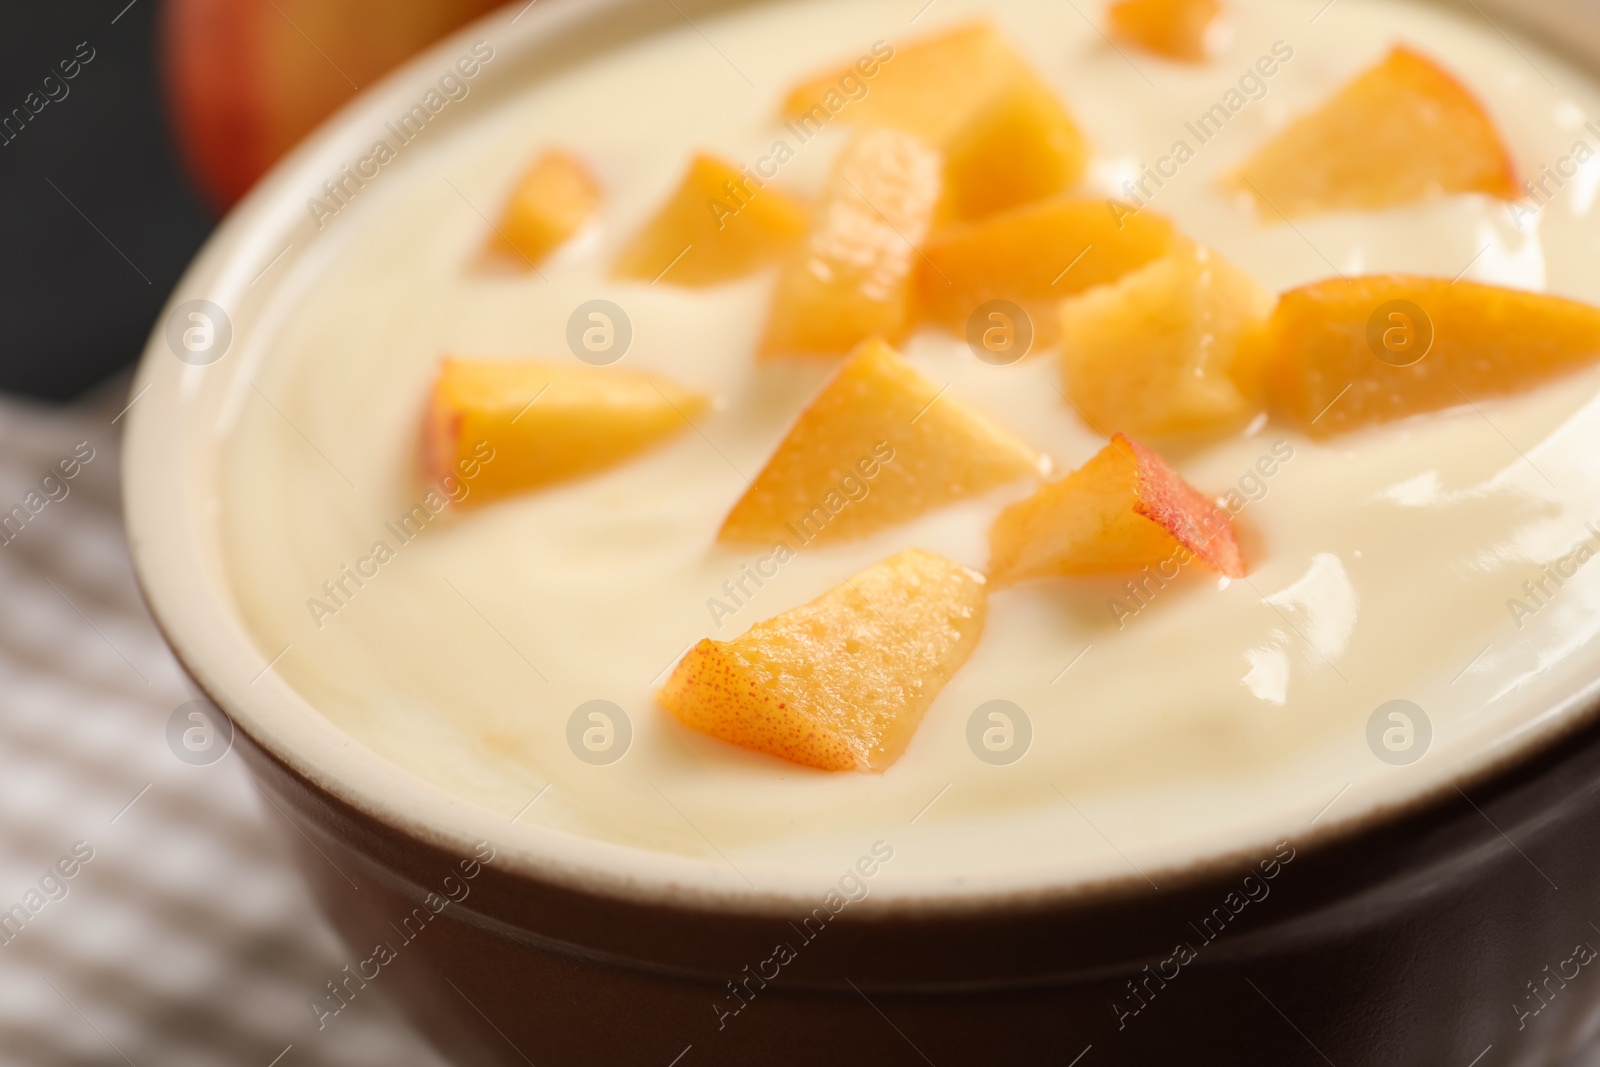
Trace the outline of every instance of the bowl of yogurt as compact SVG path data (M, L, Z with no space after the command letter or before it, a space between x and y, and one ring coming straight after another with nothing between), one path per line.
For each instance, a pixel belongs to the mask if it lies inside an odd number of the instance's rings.
M614 278L607 267L700 150L740 163L805 199L820 195L847 125L797 129L777 116L786 89L816 72L980 16L995 23L1071 108L1094 152L1079 193L1158 211L1277 291L1340 273L1409 272L1600 301L1599 248L1600 28L1580 9L1340 0L1328 5L1233 0L1230 39L1202 66L1161 62L1104 36L1100 10L1028 1L599 2L508 6L368 90L281 165L229 218L180 284L141 364L124 460L129 537L152 610L195 682L230 719L260 790L287 817L308 878L345 939L351 966L308 994L308 1030L326 1028L370 985L390 991L454 1063L682 1063L1257 1063L1560 1064L1600 1031L1600 980L1588 976L1600 862L1588 840L1600 822L1600 565L1600 369L1581 370L1537 389L1325 440L1269 418L1179 454L1185 479L1229 499L1253 561L1248 578L1022 585L993 593L984 641L934 701L902 757L881 774L822 773L700 736L661 711L654 692L695 641L730 639L912 543L982 569L986 526L1019 492L992 492L848 544L743 550L714 542L722 517L833 369L825 361L757 362L773 272L697 289ZM1397 209L1271 223L1228 194L1218 181L1278 129L1399 43L1423 49L1468 82L1501 128L1526 186L1517 201L1455 195ZM435 485L417 477L418 428L441 355L582 360L572 340L599 307L624 367L669 377L715 399L690 432L598 475L479 507L470 476ZM965 338L920 328L903 341L904 358L1069 470L1105 444L1061 399L1055 360L975 361ZM534 272L485 269L483 239L527 159L551 144L582 154L606 192L599 215Z

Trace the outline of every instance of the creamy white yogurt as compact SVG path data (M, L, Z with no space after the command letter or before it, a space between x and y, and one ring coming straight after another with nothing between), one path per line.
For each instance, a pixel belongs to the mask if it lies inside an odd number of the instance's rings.
M705 292L606 281L605 264L670 190L697 148L752 164L788 135L774 116L789 83L886 41L895 46L986 9L1070 104L1098 153L1088 189L1100 196L1186 140L1196 151L1149 203L1277 289L1341 272L1399 270L1491 280L1600 302L1593 172L1572 182L1521 231L1503 205L1470 196L1376 214L1266 224L1218 192L1215 179L1284 122L1403 40L1441 59L1487 101L1525 173L1567 155L1600 105L1596 83L1527 40L1512 46L1480 18L1419 4L1342 0L1311 21L1323 1L1235 0L1237 30L1226 53L1198 70L1109 45L1073 6L1038 0L978 4L809 0L706 18L532 87L466 125L431 129L329 223L325 248L284 283L251 387L238 390L218 512L239 609L278 673L354 738L428 782L529 825L735 866L756 885L787 872L836 871L880 838L897 850L879 881L949 885L1041 875L1066 881L1121 876L1240 843L1295 836L1350 786L1422 773L1528 730L1556 697L1593 676L1600 625L1600 563L1577 566L1571 548L1600 526L1600 374L1588 372L1525 395L1315 444L1275 423L1167 455L1203 491L1252 496L1238 520L1253 570L1230 585L1194 567L1133 614L1108 608L1125 577L1040 583L996 593L981 646L936 701L902 759L883 775L821 774L685 730L654 704L652 691L687 645L704 636L727 639L908 545L983 567L987 524L1026 484L896 527L857 545L803 550L751 596L733 601L723 587L763 554L715 546L717 525L831 368L821 362L758 367L751 356L767 309L771 273ZM472 512L448 512L406 543L390 527L425 494L412 465L423 398L442 353L567 359L567 316L594 297L625 307L635 336L621 367L663 373L722 402L668 446L600 475ZM484 274L476 263L486 224L529 157L548 145L569 146L591 161L608 191L599 224L533 275ZM960 340L928 330L906 346L921 369L1071 470L1104 444L1059 397L1053 357L1000 368L978 362ZM1431 749L1419 764L1392 766L1368 748L1368 717L1390 699L1415 701L1432 721ZM1032 747L1011 766L981 762L966 741L973 710L995 698L1017 703L1032 722ZM624 758L600 767L576 758L566 738L573 709L598 698L625 708L633 736ZM1281 40L1294 54L1205 145L1186 129ZM817 193L844 132L834 128L796 149L777 181L803 194ZM1573 575L1515 621L1508 600L1561 556ZM324 592L383 541L393 555L350 596ZM1270 478L1251 472L1276 450Z

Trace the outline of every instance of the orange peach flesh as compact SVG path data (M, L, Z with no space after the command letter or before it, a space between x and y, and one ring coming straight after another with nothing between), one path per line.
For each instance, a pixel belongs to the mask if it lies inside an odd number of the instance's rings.
M1116 217L1103 199L1056 198L1037 202L980 220L938 230L923 247L917 271L917 296L919 315L962 337L974 312L988 301L1003 300L1016 304L1031 318L1037 348L1053 342L1059 330L1057 308L1063 298L1112 282L1171 250L1177 233L1169 221L1149 210Z
M802 413L750 487L729 512L718 535L724 542L752 544L834 542L858 538L940 507L1037 474L1040 458L1031 447L911 366L880 339L863 344Z
M1511 156L1493 121L1478 100L1453 76L1416 51L1401 47L1344 87L1319 108L1295 120L1227 179L1234 188L1254 198L1264 217L1295 217L1337 210L1378 210L1445 194L1475 192L1508 199L1518 195Z
M1326 280L1283 293L1267 327L1262 354L1271 404L1318 438L1366 426L1518 392L1594 362L1600 355L1600 308L1559 297L1464 281L1403 275L1376 275Z
M688 419L706 408L708 399L663 378L638 373L533 360L482 360L448 357L442 360L424 418L423 455L426 476L433 481L475 470L470 506L609 468L689 428Z
M1021 59L990 23L979 21L957 25L938 34L895 47L885 45L859 57L856 63L825 72L793 88L783 106L782 117L807 134L833 120L862 124L889 126L912 133L932 144L941 144L964 125L976 107L1014 79ZM844 95L851 86L864 86L866 91Z
M602 194L598 184L581 160L564 151L551 150L539 157L524 174L515 187L499 222L491 246L509 261L531 270L557 247L569 239L589 219L600 204Z
M1106 286L1100 286L1062 302L1060 307L1062 384L1073 406L1093 426L1119 426L1132 433L1166 435L1219 432L1239 425L1261 409L1260 336L1277 299L1245 272L1203 246L1180 240L1171 253Z
M760 348L763 356L806 355L836 358L873 334L896 340L910 326L910 292L917 250L932 224L942 188L940 154L913 135L886 127L867 127L860 129L838 158L822 199L813 212L810 231L789 255L777 282Z
M813 601L754 625L745 635L728 642L703 640L687 653L657 694L662 705L687 726L731 743L823 770L882 771L901 755L929 705L970 655L981 634L987 610L984 576L932 553L911 548L846 580Z
M1107 11L1108 21L1115 35L1146 50L1170 59L1188 62L1203 62L1207 57L1208 38L1223 9L1220 0L1117 0Z
M709 286L744 276L781 257L806 231L806 211L800 202L775 186L747 176L727 162L705 154L696 156L675 192L622 250L611 271L615 277L691 287Z
M1009 42L988 22L973 22L893 48L883 44L850 65L827 72L794 87L785 103L782 116L801 134L833 122L889 126L913 134L945 156L945 197L940 209L943 219L974 219L1067 190L1080 179L1090 154L1083 136L1060 99Z

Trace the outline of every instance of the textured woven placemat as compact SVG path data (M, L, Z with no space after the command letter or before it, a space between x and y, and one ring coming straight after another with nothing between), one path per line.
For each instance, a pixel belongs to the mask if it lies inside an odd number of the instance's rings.
M122 392L63 412L35 409L0 398L0 1065L190 1065L439 1067L440 1061L379 996L360 998L319 1031L307 1001L348 960L282 853L271 820L284 820L251 786L236 753L202 766L178 759L168 741L168 718L196 695L165 647L136 592L120 519L117 442Z

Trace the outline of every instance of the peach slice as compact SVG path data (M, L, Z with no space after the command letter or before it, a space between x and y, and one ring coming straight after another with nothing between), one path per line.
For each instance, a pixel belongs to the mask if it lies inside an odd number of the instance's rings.
M715 157L700 153L693 159L677 190L622 251L612 269L616 277L695 287L712 285L743 276L782 256L806 230L806 211L797 199Z
M987 21L964 24L896 50L881 45L855 64L826 73L793 89L782 110L791 131L804 142L832 121L892 126L916 134L947 155L945 215L957 219L976 218L1066 190L1078 181L1088 161L1085 139L1061 102L1021 55Z
M1441 194L1474 192L1507 199L1517 196L1512 159L1493 122L1477 99L1457 80L1426 57L1400 46L1379 63L1345 86L1319 108L1295 120L1228 178L1229 183L1253 196L1264 213L1293 217L1338 210L1374 210L1413 202Z
M1187 552L1228 577L1242 577L1245 572L1237 541L1225 512L1182 479L1156 452L1119 433L1084 466L1000 513L990 530L990 579L998 585L1033 577L1094 574L1133 570L1171 558L1175 552Z
M473 468L471 502L478 503L605 469L689 427L689 419L707 407L706 398L664 379L645 374L530 360L505 361L443 358L425 414L423 450L425 471L432 480Z
M808 235L792 252L780 275L761 346L762 354L841 355L875 333L896 340L908 327L911 284L918 249L932 222L942 189L940 155L911 134L881 126L861 129L836 162L824 196L815 211Z
M558 246L570 238L593 214L601 200L601 188L583 163L571 154L552 149L539 157L522 176L515 187L501 217L493 244L506 258L531 270Z
M931 143L940 144L964 125L976 106L1015 78L1023 61L990 23L979 21L960 25L896 49L880 43L856 62L822 74L792 89L781 110L791 129L803 142L833 121L892 126L915 134Z
M860 537L950 503L1039 473L1042 458L1028 445L923 375L877 338L862 345L802 413L745 494L727 515L718 537L725 542L771 544L778 540L795 547L815 541L840 541Z
M731 743L823 770L883 771L901 755L928 707L976 646L984 626L986 610L985 578L979 573L920 549L908 549L846 580L813 601L756 624L743 636L728 642L702 640L686 654L657 694L661 703L685 725Z
M1184 241L1169 255L1125 276L1114 285L1096 288L1061 304L1062 366L1066 394L1092 425L1120 426L1134 433L1171 434L1212 431L1240 423L1259 409L1262 390L1254 352L1276 298L1246 273L1203 246Z
M1148 51L1177 61L1202 62L1207 59L1215 34L1214 28L1222 11L1221 0L1118 0L1108 9L1108 20L1115 35Z
M969 319L981 304L1002 299L1019 305L1031 318L1037 346L1051 343L1058 331L1056 308L1062 298L1111 282L1170 251L1176 234L1170 221L1152 212L1124 213L1118 218L1103 200L1060 198L1030 204L980 221L953 226L938 232L924 244L916 279L918 304L922 315L963 336Z
M1600 308L1552 296L1463 281L1396 275L1376 275L1323 281L1284 293L1270 320L1262 352L1271 403L1317 437L1527 389L1600 358Z
M1084 171L1088 157L1087 143L1058 97L1033 74L1024 72L981 104L964 126L945 143L945 215L958 220L975 219L1058 194L1074 186Z

